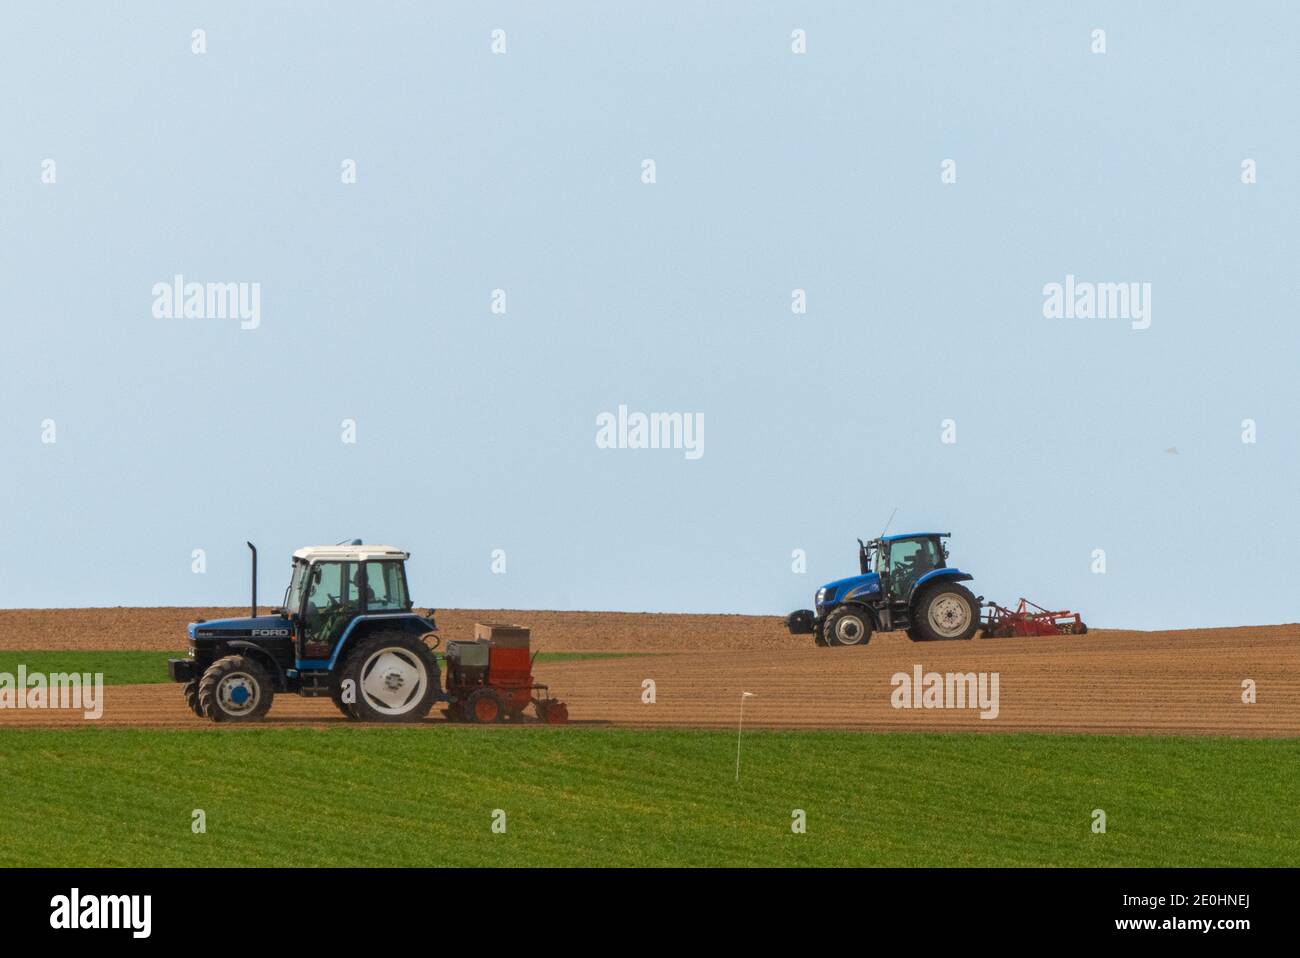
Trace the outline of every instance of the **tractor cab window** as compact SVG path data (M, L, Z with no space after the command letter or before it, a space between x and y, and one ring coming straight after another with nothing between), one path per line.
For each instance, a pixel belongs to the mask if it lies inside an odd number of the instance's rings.
M409 606L405 582L401 562L373 561L366 563L366 574L368 587L367 598L367 610L372 611L406 610Z
M307 643L312 646L323 645L331 647L350 619L359 609L359 594L355 579L359 565L349 562L323 562L312 565L304 616Z
M290 584L286 593L284 609L289 613L295 613L300 612L308 575L308 564L303 561L295 561Z
M928 572L942 565L942 558L936 554L934 543L928 539L910 539L893 541L890 547L890 591L897 598L906 597L915 583Z

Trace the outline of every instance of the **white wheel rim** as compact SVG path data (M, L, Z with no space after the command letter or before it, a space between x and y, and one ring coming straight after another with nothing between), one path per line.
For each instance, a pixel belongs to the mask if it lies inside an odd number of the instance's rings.
M232 672L222 678L217 687L217 699L222 711L233 716L239 716L251 713L257 706L260 699L260 686L247 672Z
M852 616L842 618L836 626L835 636L842 645L855 645L862 641L865 634L865 626L861 620Z
M929 605L928 620L933 630L940 635L947 637L958 635L965 631L970 621L970 607L958 594L946 593L935 598Z
M361 671L360 690L367 703L378 712L389 715L400 715L410 711L422 698L428 683L427 671L423 662L411 652L399 647L389 647L375 652L366 660Z

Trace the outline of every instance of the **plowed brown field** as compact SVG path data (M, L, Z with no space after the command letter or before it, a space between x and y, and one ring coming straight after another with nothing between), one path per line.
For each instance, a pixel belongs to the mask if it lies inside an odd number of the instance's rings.
M792 643L778 618L732 615L677 615L626 613L477 610L440 610L435 614L443 639L472 639L474 622L518 622L531 628L534 649L545 651L687 651L707 649L788 649ZM248 616L248 606L233 608L130 608L43 610L0 610L0 650L71 650L75 649L180 651L186 647L185 625L193 620Z
M912 643L899 633L877 635L866 648L822 649L787 634L776 617L540 612L448 611L437 614L445 639L469 637L474 621L515 621L532 626L535 648L550 651L610 651L658 653L637 657L537 663L536 675L568 704L576 724L735 728L741 691L756 693L746 705L745 722L750 727L901 730L1022 731L1300 736L1300 625L1161 632L1097 631L1083 637L978 640L954 643ZM240 613L238 609L0 610L0 649L178 649L188 620ZM919 665L927 672L998 672L1000 696L998 717L984 720L974 709L894 709L891 677ZM209 728L185 709L176 685L107 687L103 725ZM268 723L336 724L344 721L327 701L278 695ZM0 710L0 724L83 725L80 712ZM1241 702L1243 680L1254 679L1259 693L1255 705ZM642 703L644 680L655 682L655 703Z

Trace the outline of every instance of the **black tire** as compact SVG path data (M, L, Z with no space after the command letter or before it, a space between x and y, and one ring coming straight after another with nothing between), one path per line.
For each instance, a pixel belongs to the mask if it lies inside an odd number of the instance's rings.
M270 709L275 694L269 674L255 659L240 655L230 655L216 661L205 671L198 685L198 703L204 716L215 722L249 722L261 720Z
M915 640L926 641L970 640L980 627L979 604L972 592L959 583L941 581L926 586L915 601L913 609L913 623L908 632Z
M360 720L391 723L419 721L426 717L439 695L441 677L433 651L419 638L401 632L379 632L364 640L349 654L341 672L341 679L353 681L357 699L350 707L351 713Z
M340 677L336 676L330 687L330 699L344 717L351 720L356 720L357 716L354 710L354 704L344 702L343 697L343 692L342 681ZM355 696L355 687L352 694Z
M462 723L467 721L463 708L464 704L462 700L453 704L449 704L443 709L443 713L446 720L451 723Z
M826 647L829 643L826 638L824 627L824 619L815 624L814 637L815 646Z
M842 605L833 610L825 619L823 627L824 639L832 646L864 646L869 643L872 632L872 620L870 614L856 606Z
M465 704L464 712L470 722L481 724L488 723L499 723L506 720L506 709L501 697L491 688L481 688L470 694ZM495 709L494 713L490 715L486 714L490 709Z
M195 715L201 718L205 717L204 713L199 703L198 692L198 688L199 684L197 680L191 680L183 685L183 694L187 705Z

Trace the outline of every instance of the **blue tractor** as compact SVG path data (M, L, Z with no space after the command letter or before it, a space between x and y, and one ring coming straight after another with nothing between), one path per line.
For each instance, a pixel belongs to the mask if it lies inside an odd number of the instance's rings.
M859 538L860 574L828 583L816 592L815 610L797 610L786 617L786 626L792 634L812 634L818 646L865 646L875 631L905 630L913 641L970 639L979 630L981 599L960 583L974 577L947 565L948 551L944 540L950 533L912 533L886 536L865 543Z
M356 539L344 545L307 547L294 553L290 582L281 605L260 616L256 605L257 553L252 544L252 608L249 617L193 622L188 627L188 656L168 661L169 678L183 685L186 702L197 715L218 722L252 722L264 718L276 693L329 697L346 717L370 721L407 722L425 718L435 702L444 700L436 656L436 625L431 614L417 614L410 601L404 563L410 554L390 546L364 545Z

